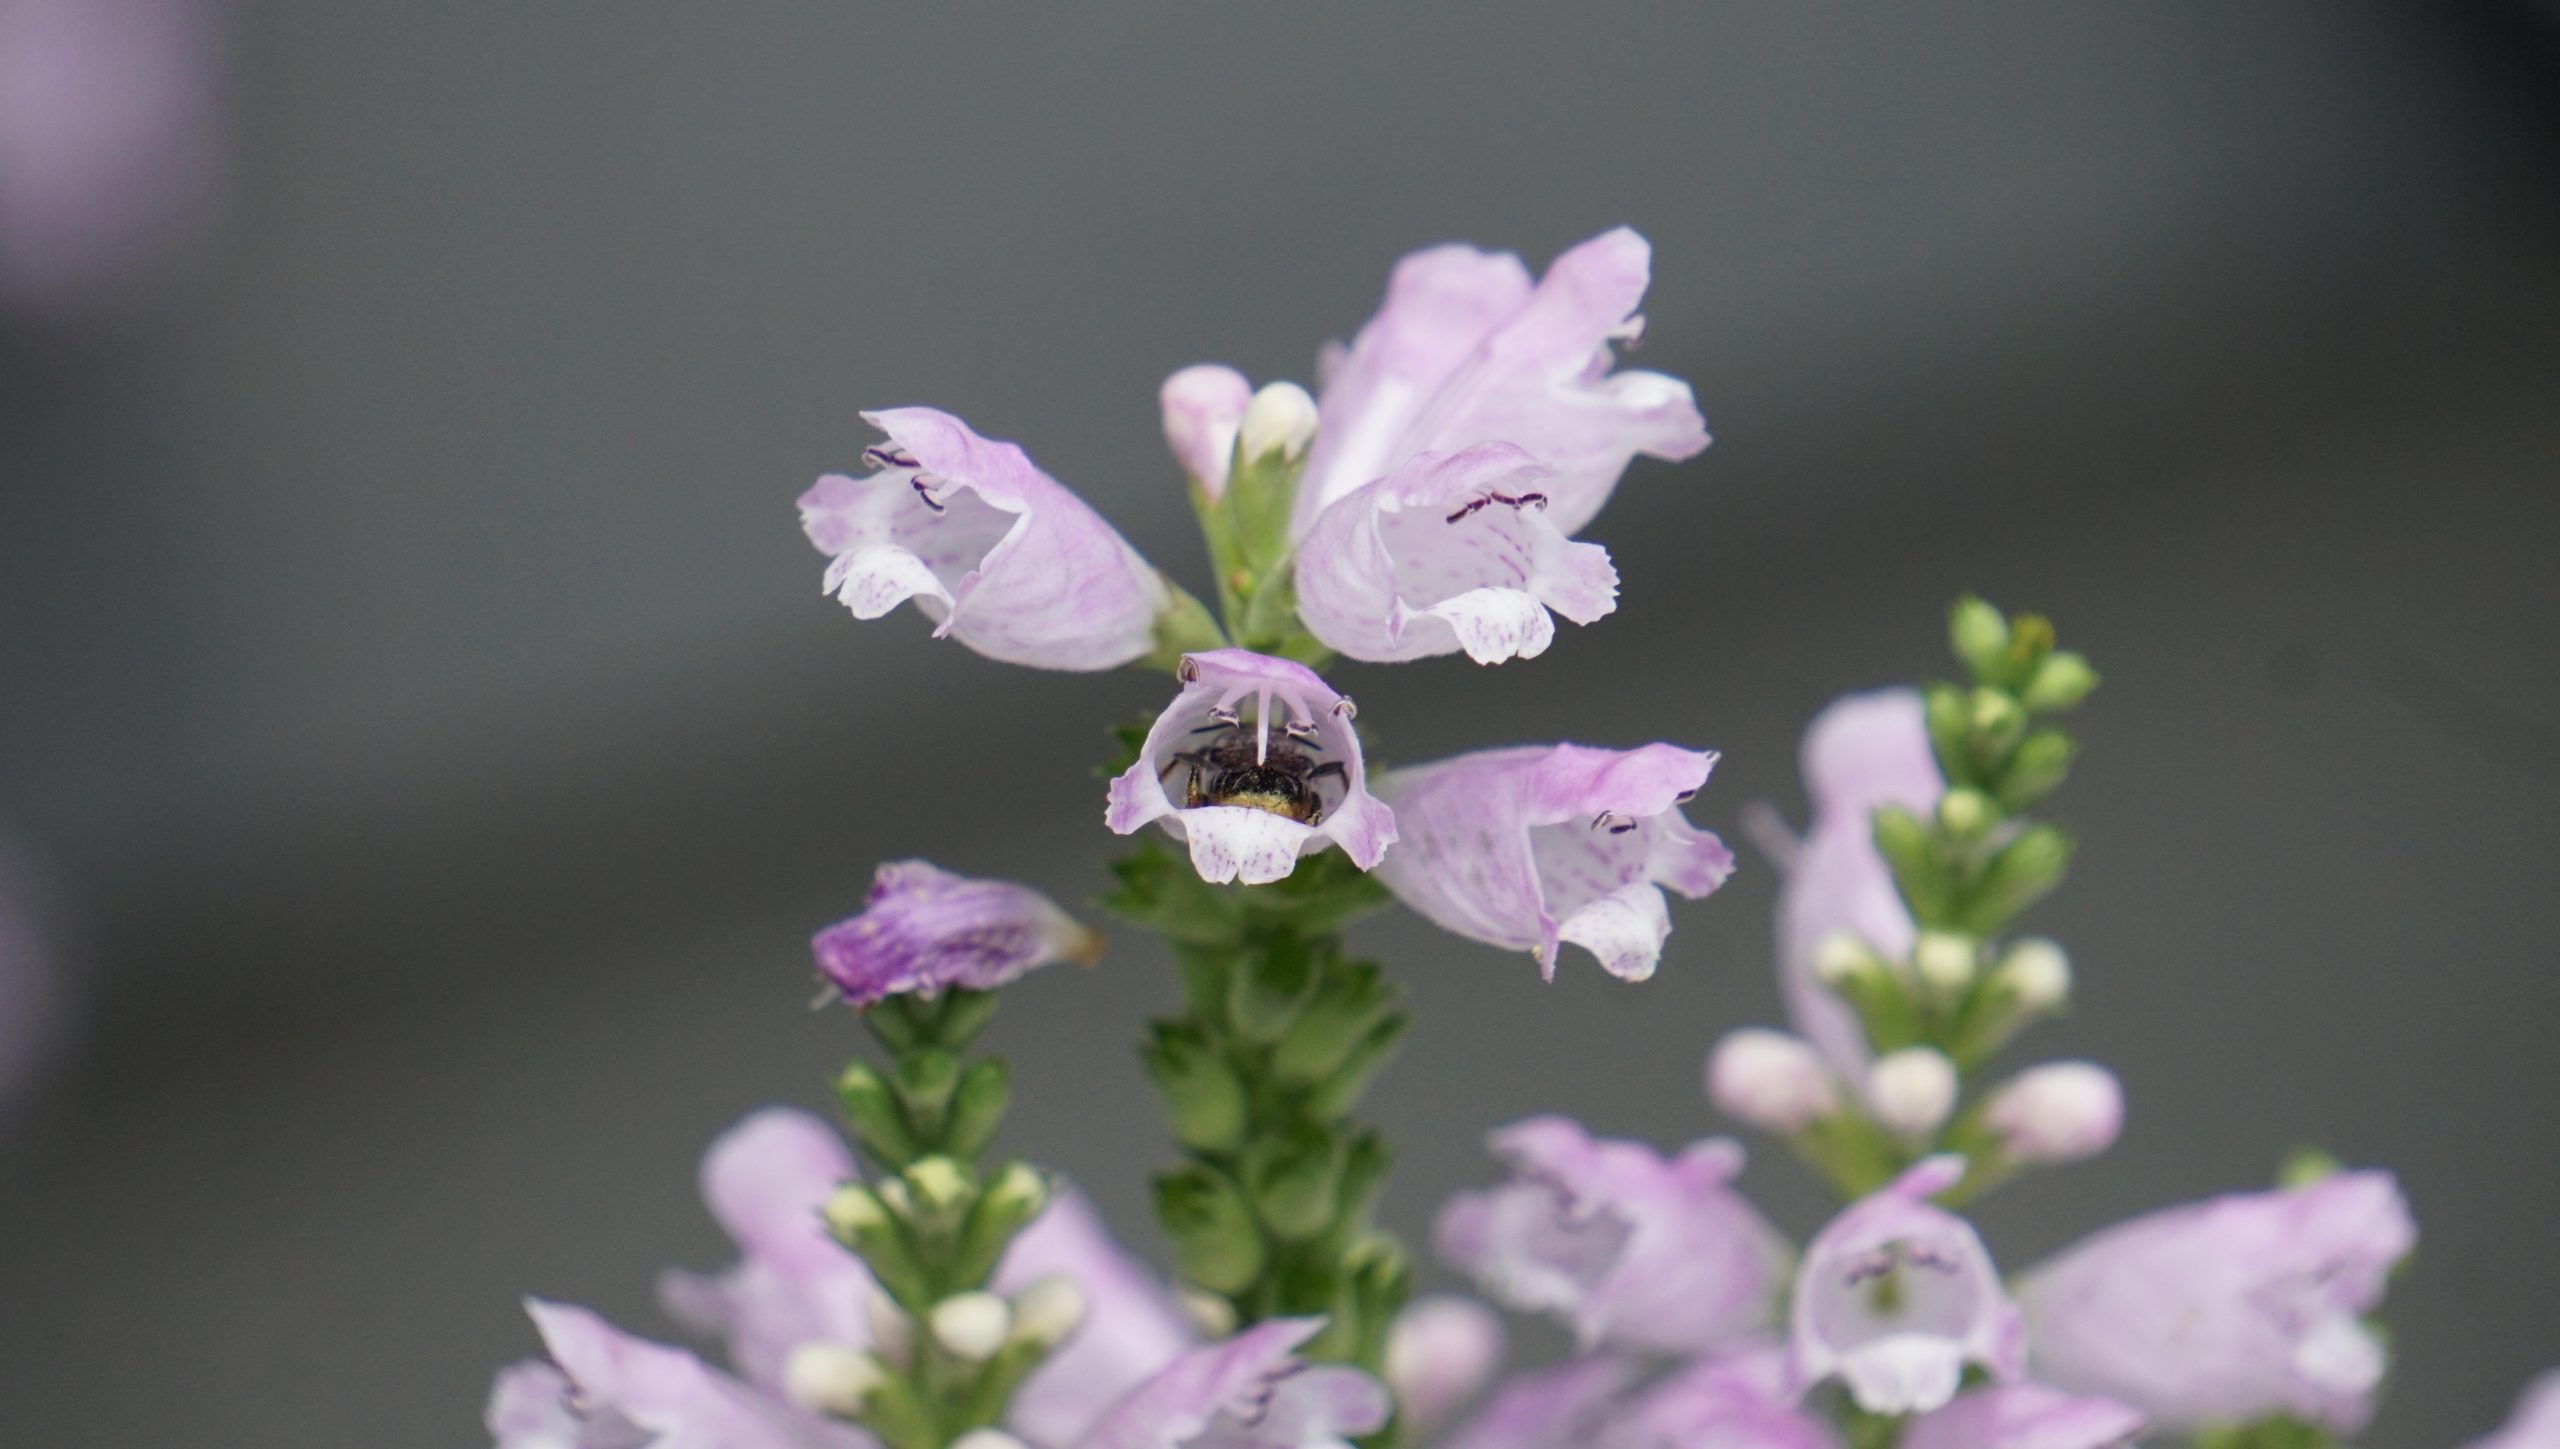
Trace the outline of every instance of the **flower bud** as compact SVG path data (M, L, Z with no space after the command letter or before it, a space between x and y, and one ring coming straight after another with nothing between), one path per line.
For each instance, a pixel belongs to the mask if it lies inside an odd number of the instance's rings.
M1838 988L1856 977L1878 967L1881 963L1864 941L1852 931L1843 930L1833 932L1818 944L1813 962L1813 969L1817 979L1827 986Z
M976 1158L992 1140L1009 1102L1009 1066L1005 1059L992 1057L975 1060L963 1073L949 1108L945 1129L947 1151L964 1160Z
M1201 1287L1217 1293L1237 1293L1253 1284L1267 1264L1267 1247L1249 1208L1228 1177L1197 1168L1160 1176L1155 1183L1157 1217L1164 1224L1183 1273Z
M1049 1202L1047 1179L1027 1164L1017 1161L1005 1164L989 1180L966 1217L946 1281L979 1282L992 1272L1017 1233L1032 1221Z
M2012 754L1999 784L1999 802L2011 811L2029 808L2049 795L2067 776L2078 747L2068 733L2058 728L2044 728L2029 733Z
M1819 1056L1806 1041L1785 1032L1749 1027L1729 1033L1715 1047L1708 1066L1708 1094L1719 1109L1739 1121L1774 1132L1790 1134L1839 1109L1838 1095Z
M1083 1323L1089 1306L1086 1294L1073 1279L1063 1274L1042 1278L1017 1294L1012 1301L1012 1340L1044 1349L1063 1341Z
M891 1219L873 1190L859 1183L851 1183L839 1188L827 1201L822 1210L826 1223L838 1238L850 1239L888 1228Z
M1961 840L1977 839L1999 820L1999 809L1987 794L1971 788L1958 788L1946 792L1938 802L1937 815L1940 826L1952 837Z
M1994 986L2007 995L2021 1013L2042 1014L2054 1011L2067 1001L2073 978L2067 956L2055 942L2042 938L2030 938L2017 942L2003 955L1991 978Z
M1957 1070L1947 1057L1933 1048L1915 1045L1880 1056L1870 1067L1867 1085L1868 1106L1878 1122L1889 1131L1911 1142L1926 1141L1945 1121L1955 1102L1959 1086Z
M1985 687L1974 690L1968 700L1969 723L1978 747L1985 757L1996 759L2014 747L2025 731L2026 716L2016 699L2005 690Z
M982 1427L967 1432L951 1442L950 1449L1030 1449L1024 1441L999 1429Z
M1949 618L1949 642L1954 652L1978 681L1998 679L2008 663L2010 632L2007 622L1996 607L1976 596L1967 595L1951 606Z
M2081 1160L2103 1151L2115 1141L2122 1124L2123 1108L2120 1085L2112 1072L2089 1062L2070 1061L2046 1064L2028 1070L1996 1089L1986 1102L1982 1122L2000 1137L2008 1158L2021 1163L2051 1164Z
M2049 656L2038 666L2021 693L2020 701L2028 710L2036 712L2056 712L2074 708L2098 685L2099 678L2083 656L2073 651L2057 651Z
M1167 378L1160 390L1162 421L1168 448L1213 503L1224 491L1240 423L1252 396L1249 382L1233 369L1215 365L1199 365L1180 370Z
M1977 969L1979 945L1972 937L1939 931L1927 931L1920 934L1914 946L1912 961L1914 971L1924 985L1944 997L1955 998L1971 986Z
M874 1349L886 1362L903 1365L912 1349L913 1323L893 1299L884 1293L872 1292L865 1299L865 1315Z
M1970 905L1971 924L1983 934L1992 934L2060 883L2072 851L2070 838L2054 826L2036 825L2024 829L1991 859Z
M1501 1320L1493 1311L1471 1298L1446 1293L1416 1300L1395 1316L1388 1331L1383 1356L1383 1376L1398 1404L1400 1420L1409 1434L1427 1435L1444 1423L1490 1379L1504 1352L1505 1334Z
M848 1418L858 1415L870 1393L886 1378L879 1364L869 1355L843 1344L814 1339L794 1347L783 1364L783 1395L791 1404L810 1412Z
M1244 413L1239 433L1239 454L1248 463L1277 452L1292 460L1304 455L1318 428L1318 412L1313 398L1297 383L1283 381L1267 384L1253 395Z
M966 1169L954 1159L938 1154L917 1160L904 1169L901 1175L916 1209L917 1218L929 1223L947 1223L968 1206L974 1186Z
M1166 1105L1175 1135L1184 1145L1210 1153L1231 1151L1242 1143L1249 1113L1244 1087L1235 1070L1195 1027L1159 1022L1151 1028L1151 1038L1141 1049L1141 1060Z
M1177 1302L1184 1317L1202 1336L1212 1339L1223 1339L1234 1333L1237 1327L1237 1315L1234 1307L1226 1298L1185 1285L1177 1290Z
M903 1166L921 1150L887 1080L877 1070L859 1061L846 1066L835 1084L836 1095L857 1142L878 1161Z
M1285 1240L1307 1239L1323 1231L1333 1220L1342 1165L1342 1149L1330 1134L1314 1124L1301 1124L1280 1137L1264 1139L1249 1149L1243 1168L1255 1208L1274 1234Z
M926 1322L936 1342L955 1356L969 1363L983 1362L1004 1345L1012 1329L1012 1309L1002 1298L982 1290L974 1290L947 1297L931 1309Z

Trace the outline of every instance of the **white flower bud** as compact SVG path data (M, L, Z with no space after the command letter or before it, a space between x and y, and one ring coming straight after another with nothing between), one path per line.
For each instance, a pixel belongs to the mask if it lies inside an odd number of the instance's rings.
M1882 1055L1870 1067L1867 1085L1868 1104L1877 1121L1895 1135L1914 1142L1926 1140L1945 1122L1955 1103L1959 1087L1958 1073L1950 1059L1931 1047L1915 1046Z
M990 1428L979 1428L962 1435L951 1443L950 1449L1029 1449L1024 1441L1001 1430Z
M815 1339L795 1346L785 1360L783 1375L784 1398L796 1406L814 1413L851 1417L859 1413L867 1395L885 1379L881 1368L869 1355L847 1345Z
M1194 1288L1185 1287L1179 1290L1179 1304L1185 1316L1204 1336L1214 1339L1223 1338L1234 1332L1237 1325L1235 1310L1226 1299Z
M866 1298L865 1311L875 1351L890 1362L904 1364L912 1347L913 1324L890 1296L874 1291Z
M1011 1309L1003 1299L992 1293L974 1290L947 1297L929 1311L928 1324L936 1342L957 1357L971 1363L985 1361L1005 1344L1011 1328Z
M1825 937L1817 947L1812 966L1817 979L1829 986L1838 987L1849 979L1874 967L1877 960L1868 945L1852 931L1839 930Z
M1729 1032L1715 1047L1708 1066L1707 1093L1718 1108L1738 1121L1773 1132L1793 1134L1817 1118L1833 1114L1840 1104L1831 1077L1811 1045L1791 1034L1758 1027Z
M1292 459L1303 455L1317 432L1318 414L1314 399L1298 384L1284 381L1267 384L1254 394L1243 416L1240 432L1240 456L1253 461L1277 451Z
M2039 937L2016 942L2003 956L1992 979L2024 1012L2041 1014L2055 1010L2067 1000L2073 979L2067 957L2056 943Z
M1977 967L1980 947L1972 937L1937 931L1920 933L1913 951L1912 966L1919 979L1932 990L1950 998L1957 996L1971 986Z
M1014 1297L1012 1305L1012 1339L1048 1347L1063 1341L1083 1322L1088 1306L1086 1295L1074 1280L1061 1274L1040 1279Z
M2006 1155L2018 1162L2044 1164L2070 1162L2093 1156L2112 1145L2121 1130L2124 1109L2118 1079L2104 1067L2081 1061L2065 1061L2032 1067L1998 1088L1985 1103L1982 1121L2001 1138Z

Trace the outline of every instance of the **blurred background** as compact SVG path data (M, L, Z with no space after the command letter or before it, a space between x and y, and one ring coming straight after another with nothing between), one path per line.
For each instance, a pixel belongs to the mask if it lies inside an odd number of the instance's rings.
M1390 758L1527 740L1678 741L1726 752L1694 815L1727 831L1759 799L1800 818L1796 734L1833 693L1940 671L1942 606L1963 588L2051 614L2107 675L2058 814L2085 836L2074 879L2034 920L2074 952L2081 1008L2012 1057L2091 1055L2124 1074L2133 1116L2114 1153L2006 1191L1980 1217L2010 1267L2133 1209L2264 1182L2298 1143L2400 1170L2427 1235L2387 1314L2402 1358L2372 1446L2443 1446L2485 1431L2559 1346L2560 1021L2560 626L2560 127L2552 10L2519 5L1477 7L305 6L177 0L0 0L0 1139L0 1443L428 1446L474 1443L490 1370L535 1348L518 1295L569 1297L657 1335L652 1273L727 1256L691 1185L706 1140L761 1102L817 1104L858 1030L809 1009L808 932L854 909L876 860L913 853L1085 902L1100 888L1102 730L1163 698L1156 678L1032 674L933 641L912 611L863 627L822 597L792 499L871 441L857 408L926 401L1017 440L1193 588L1207 582L1153 401L1160 377L1199 359L1290 377L1367 316L1396 255L1447 238L1548 256L1620 221L1657 244L1645 364L1691 378L1719 441L1691 465L1639 464L1594 529L1626 578L1621 611L1528 665L1340 669ZM1370 1104L1404 1150L1388 1220L1416 1239L1446 1192L1490 1177L1481 1131L1539 1108L1669 1144L1717 1130L1697 1084L1713 1036L1776 1015L1765 860L1682 909L1661 976L1629 988L1572 959L1548 987L1528 963L1391 915L1357 934L1410 985L1423 1025ZM1099 970L1024 981L994 1030L1021 1084L1008 1144L1069 1171L1152 1254L1141 1175L1170 1157L1128 1043L1173 993L1163 961L1129 932ZM1794 1232L1818 1225L1823 1198L1791 1161L1765 1152L1744 1180Z

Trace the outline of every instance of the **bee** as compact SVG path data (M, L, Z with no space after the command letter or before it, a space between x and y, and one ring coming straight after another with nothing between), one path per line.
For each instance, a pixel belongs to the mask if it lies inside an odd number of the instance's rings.
M1347 767L1340 761L1319 762L1311 756L1322 753L1313 724L1291 720L1258 756L1258 740L1232 712L1212 711L1216 722L1193 732L1217 736L1199 748L1173 753L1159 776L1187 766L1184 807L1231 806L1262 810L1311 826L1320 823L1325 809L1315 782L1330 777L1348 787Z

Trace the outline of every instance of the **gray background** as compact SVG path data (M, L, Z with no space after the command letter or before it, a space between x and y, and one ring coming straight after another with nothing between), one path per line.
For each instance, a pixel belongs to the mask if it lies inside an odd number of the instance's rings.
M464 1L416 8L240 5L232 32L237 195L222 245L158 310L89 330L21 327L0 342L0 816L49 858L89 1008L66 1068L0 1134L0 1443L428 1446L472 1442L489 1370L533 1347L519 1292L581 1299L652 1332L651 1272L724 1253L689 1189L701 1144L755 1103L817 1103L854 1027L807 1010L806 932L852 908L875 860L911 853L1086 899L1100 881L1099 730L1162 696L1147 676L1044 676L933 644L912 612L861 628L823 599L790 500L869 441L857 407L931 401L1029 448L1181 578L1205 582L1153 411L1158 378L1203 357L1288 376L1368 313L1392 257L1448 237L1519 249L1532 260L1622 220L1658 245L1646 363L1691 377L1719 442L1690 466L1640 465L1595 528L1626 577L1622 611L1527 665L1341 669L1393 756L1548 738L1715 745L1727 761L1693 812L1731 834L1747 801L1798 810L1794 736L1830 694L1937 669L1939 608L1962 587L2052 613L2107 674L2061 814L2086 834L2078 875L2039 920L2076 953L2082 1010L2025 1047L2116 1064L2133 1116L2111 1156L2011 1189L1980 1216L2010 1266L2134 1208L2262 1182L2297 1142L2400 1169L2427 1236L2389 1311L2405 1353L2372 1445L2445 1446L2489 1426L2527 1373L2560 1357L2560 1125L2554 1121L2560 695L2552 676L2560 309L2549 52L2531 14L2484 7L1114 7L579 6ZM1445 1192L1486 1177L1481 1129L1540 1107L1667 1143L1716 1130L1696 1081L1713 1035L1772 1014L1769 868L1750 853L1736 882L1678 920L1662 975L1639 989L1570 962L1551 988L1513 958L1391 916L1359 933L1411 985L1424 1025L1371 1104L1405 1151L1388 1218L1415 1235ZM1139 1174L1168 1157L1126 1043L1172 993L1159 957L1127 932L1102 969L1026 980L995 1028L1024 1085L1009 1142L1082 1178L1129 1237L1148 1243ZM1793 1164L1766 1153L1745 1179L1798 1232L1822 1202Z

